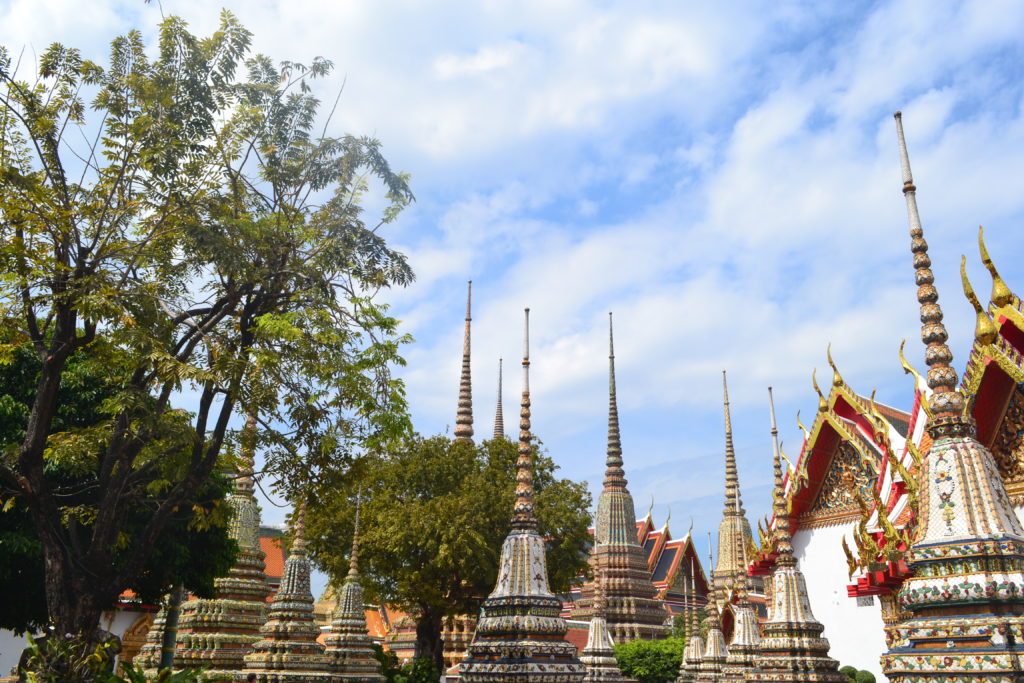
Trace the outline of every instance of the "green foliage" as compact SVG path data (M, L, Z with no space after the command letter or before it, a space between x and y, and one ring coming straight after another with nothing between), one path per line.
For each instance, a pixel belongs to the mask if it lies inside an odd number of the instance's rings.
M475 614L496 583L501 546L510 529L514 493L517 444L501 438L472 446L440 436L428 438L413 436L381 455L365 458L358 464L363 492L360 567L370 600L381 600L418 616L417 655L434 657L420 648L440 647L441 619L460 614ZM565 591L587 566L590 495L584 485L555 477L557 467L545 453L536 453L534 470L535 502L540 534L549 540L547 560L552 591ZM349 482L348 487L311 500L307 523L312 557L336 582L347 573L355 510L356 484Z
M690 630L689 616L685 614L676 616L672 624L671 637L686 640L689 638ZM707 613L705 608L700 608L697 613L699 627L703 636L703 623Z
M637 640L627 643L614 645L614 650L620 669L625 676L644 683L667 683L674 680L678 677L686 642L683 638L669 638L662 640Z
M391 375L406 337L374 296L383 288L407 285L413 276L404 256L388 247L378 231L413 200L406 176L391 169L374 138L323 135L310 82L331 72L328 60L278 63L249 51L251 34L225 11L218 30L208 37L195 36L177 16L164 19L151 49L136 30L115 39L105 66L86 59L76 49L54 43L40 55L38 73L19 73L7 50L0 47L0 330L0 366L27 352L39 365L11 378L31 396L22 406L0 400L0 421L20 434L0 454L0 508L11 504L27 511L39 548L46 567L49 616L60 632L91 633L103 609L146 574L167 528L183 518L193 530L217 525L225 513L208 487L214 472L233 465L241 436L230 427L239 414L259 416L256 444L265 458L264 473L290 498L347 467L355 452L380 447L408 431L403 385ZM367 217L362 205L372 180L383 192L381 215ZM76 377L72 357L82 351L99 372ZM88 481L79 500L65 496L75 481ZM106 377L102 399L86 378ZM172 398L187 395L192 413L173 406ZM78 425L65 419L89 413Z
M236 545L228 534L225 496L230 483L218 476L203 485L189 505L172 514L142 572L127 585L145 602L156 603L172 584L182 583L189 591L203 597L212 597L214 577L225 574L234 560ZM0 513L0 582L8 588L0 593L0 627L20 632L41 629L48 621L44 580L45 570L42 549L28 510L22 505L12 505ZM58 415L53 428L66 431L89 429L103 419L97 407L117 391L109 375L82 350L70 358L60 386ZM24 436L24 420L38 375L39 359L25 347L14 351L10 362L0 368L0 451L15 448ZM89 467L75 468L56 460L48 465L45 482L62 497L62 508L70 512L96 509L98 501L97 472ZM144 526L150 510L159 502L159 495L145 493L127 510L123 533L130 535ZM90 525L78 524L67 533L83 544ZM113 561L118 562L122 557L117 553Z
M875 676L870 672L866 670L857 670L854 680L858 683L875 683Z
M435 683L439 680L441 673L440 668L431 660L424 658L416 658L410 662L406 662L401 668L399 673L394 678L394 683Z
M162 669L151 677L147 676L142 669L127 665L122 667L122 676L112 676L104 683L197 683L202 679L203 669L193 669L174 672L170 669Z
M380 671L387 683L395 683L397 679L401 674L401 667L398 661L397 657L393 651L384 649L382 646L376 643L372 643L372 647L374 651L374 655L377 660L380 667Z
M857 671L856 667L846 665L840 668L839 672L845 675L850 679L851 683L855 683Z

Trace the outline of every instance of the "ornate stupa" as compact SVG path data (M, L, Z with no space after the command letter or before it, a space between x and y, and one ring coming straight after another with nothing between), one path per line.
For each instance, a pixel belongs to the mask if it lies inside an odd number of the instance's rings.
M137 655L132 661L133 666L142 667L152 678L159 670L162 657L168 611L168 604L170 596L168 594L158 611L146 635L145 642Z
M471 289L472 281L469 281L467 291L466 316L465 321L463 350L455 430L454 431L455 440L472 444L474 436L472 403L471 364Z
M733 640L728 646L728 653L726 662L722 669L721 682L732 681L742 683L745 679L747 672L753 669L755 660L760 644L760 636L757 616L749 599L749 580L745 573L739 577L736 589L736 603L734 607L734 619Z
M913 575L903 583L898 595L899 607L906 616L890 629L891 648L882 658L883 670L891 681L1019 681L1024 677L1021 645L1024 641L1024 531L1015 514L991 452L977 440L975 422L965 411L965 398L958 387L958 375L951 365L952 360L919 214L900 113L895 115L921 321L930 397L922 397L928 418L925 429L932 442L924 456L919 476L919 516L907 563ZM988 316L979 316L978 337L990 334Z
M727 652L724 636L721 629L721 622L719 608L717 602L717 591L714 582L710 582L706 617L704 623L706 638L705 647L696 678L697 681L709 683L717 683L726 662ZM712 559L710 555L710 531L709 533L709 566L711 565Z
M227 576L215 579L216 598L212 599L190 599L181 606L175 653L174 669L192 669L205 668L204 678L208 680L231 679L244 665L243 659L258 639L260 626L265 622L267 611L266 599L270 592L264 571L264 554L259 545L259 508L254 494L252 446L247 443L242 450L242 470L235 482L235 489L231 497L232 512L230 535L238 543L238 555ZM256 432L255 416L248 416L244 427L249 438Z
M829 642L823 635L824 626L814 618L809 602L805 580L793 555L788 505L784 489L777 428L771 390L769 386L774 478L774 533L776 561L770 580L772 605L769 618L762 624L760 651L755 659L754 668L746 674L746 681L760 681L812 683L816 682L847 683L849 678L838 671L839 663L829 656Z
M688 622L687 626L688 638L680 668L679 683L694 683L697 679L704 650L704 643L700 630L697 605L692 602L688 607ZM695 597L696 591L695 566L691 557L690 586L690 594Z
M358 563L361 503L357 501L356 516L348 574L339 593L333 614L329 633L325 639L327 656L336 680L343 681L374 683L383 680L368 631L364 607L364 592L360 582Z
M467 683L525 683L529 681L569 682L582 680L586 669L576 656L575 647L564 639L569 628L560 614L562 603L550 590L548 585L544 540L537 531L537 520L534 513L529 378L529 309L526 309L523 368L523 383L514 511L511 530L503 543L496 587L482 605L475 636L467 657L461 664L462 679Z
M723 386L725 433L725 494L723 516L719 526L717 565L712 573L712 578L717 594L724 597L736 590L741 577L746 577L746 568L748 564L747 550L752 542L752 532L742 504L736 459L733 441L729 399L725 371L723 370Z
M498 385L493 437L494 439L505 438L502 401L503 388L502 379L503 359L499 358L499 368Z
M646 554L638 542L634 504L624 476L622 451L617 407L612 320L609 312L609 411L605 477L598 501L594 539L590 561L595 577L600 570L605 578L606 621L611 635L617 642L662 638L667 635L666 621L667 613L656 596L657 590L653 584ZM573 613L574 618L590 620L595 612L595 585L586 585Z
M613 642L608 630L605 618L606 604L604 593L604 579L602 570L598 570L595 580L595 612L590 621L587 644L580 654L580 660L586 667L585 683L625 683L627 679L623 676L613 651Z
M294 527L294 536L279 588L272 601L267 620L260 629L261 638L254 644L252 652L245 656L244 676L255 673L258 683L327 683L332 680L329 660L324 651L324 646L316 641L320 631L313 618L313 597L310 586L310 562L306 553L305 526L305 504L298 506Z

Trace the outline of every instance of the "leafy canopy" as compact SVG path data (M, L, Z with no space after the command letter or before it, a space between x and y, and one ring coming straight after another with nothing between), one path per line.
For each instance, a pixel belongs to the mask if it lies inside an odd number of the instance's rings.
M28 349L39 361L20 443L0 454L0 498L27 510L43 552L48 613L60 631L84 633L96 627L101 611L144 572L162 534L180 510L192 508L238 438L231 426L239 414L257 415L266 474L290 496L328 473L342 472L357 449L382 445L408 429L402 384L391 375L405 338L375 296L383 288L407 285L413 277L404 256L387 246L379 233L413 199L405 176L391 169L374 138L325 135L312 83L330 73L331 63L319 57L306 65L249 53L251 34L225 11L219 29L208 37L195 36L177 16L162 21L155 51L148 51L138 30L114 39L106 66L83 58L77 49L55 43L40 56L38 73L25 75L5 48L0 50L0 324L7 333L0 344L0 365ZM112 393L96 403L97 418L79 426L60 422L70 357L81 350L111 378ZM54 464L76 476L93 475L92 492L68 514L66 484L48 479ZM384 195L380 217L368 220L361 202L375 186Z
M667 683L674 680L678 677L686 642L684 638L669 638L662 640L637 640L614 646L614 652L621 671L627 677L643 683Z

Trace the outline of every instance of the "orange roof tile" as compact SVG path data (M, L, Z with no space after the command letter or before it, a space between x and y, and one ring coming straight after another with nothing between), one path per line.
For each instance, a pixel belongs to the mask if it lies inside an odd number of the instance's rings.
M283 574L285 559L284 551L279 537L272 537L260 536L260 546L265 554L265 566L264 571L268 578L279 580Z

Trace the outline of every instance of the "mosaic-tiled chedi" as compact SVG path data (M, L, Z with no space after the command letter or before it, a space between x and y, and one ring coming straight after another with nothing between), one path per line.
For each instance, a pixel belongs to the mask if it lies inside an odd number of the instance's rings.
M533 500L533 455L530 417L528 315L527 308L523 366L523 386L516 481L516 496L511 530L503 544L496 587L482 605L475 637L461 666L462 679L468 683L525 683L531 681L569 682L582 680L586 669L576 656L575 647L565 640L568 624L560 617L561 601L550 592L547 576L544 540L538 533Z
M882 658L883 669L891 681L1020 681L1023 675L1020 649L1024 636L1024 531L1015 515L991 453L976 440L974 421L965 412L965 397L958 388L958 375L951 365L952 360L919 215L900 113L896 112L896 123L920 312L930 397L925 398L928 417L926 429L933 442L924 458L920 479L919 519L907 561L913 575L905 581L898 594L900 609L911 616L891 627L892 647Z
M326 638L326 653L336 680L344 681L373 683L384 680L374 653L366 622L364 592L360 582L358 566L360 515L360 507L357 501L356 518L348 574L338 595L329 633Z
M667 637L666 612L661 601L656 598L656 589L652 583L646 554L638 543L634 504L624 474L617 405L611 313L609 315L609 413L605 479L598 501L594 540L590 562L595 576L600 570L605 578L606 616L609 632L617 642ZM594 583L585 585L572 617L584 620L591 619L594 613Z
M467 289L467 298L462 361L456 420L456 425L454 431L455 440L472 444L474 436L472 403L471 360L471 291L472 281L469 281Z
M724 637L721 628L721 619L716 596L717 592L713 581L711 582L704 624L706 636L705 648L697 673L696 680L702 683L717 683L723 667L726 662L727 652ZM709 565L711 564L710 547L709 548ZM710 545L710 531L709 533L709 547Z
M313 616L313 597L310 586L310 563L306 551L305 528L305 505L300 505L296 513L293 539L279 588L272 601L267 620L260 630L261 638L254 644L252 652L245 656L245 668L241 678L255 673L258 683L326 683L332 680L329 661L324 651L324 646L317 642L319 631Z
M810 607L805 580L793 555L788 504L784 492L778 435L773 404L769 387L774 478L774 549L777 556L770 580L772 605L769 618L763 623L759 655L755 658L754 668L746 674L746 681L779 681L809 683L820 682L847 683L848 678L838 671L838 662L829 656L829 642L822 636L824 628L815 618Z
M742 503L733 439L728 391L726 380L726 373L723 369L723 386L725 433L725 492L723 514L719 529L717 563L712 574L713 582L719 596L725 596L737 588L737 584L741 577L746 577L746 569L748 562L747 549L752 543L751 526L745 515Z
M738 683L745 681L747 672L753 669L756 656L760 646L760 636L757 616L749 599L749 582L746 575L739 577L736 594L737 600L734 610L735 617L732 642L729 644L726 662L723 666L720 681L725 682L734 681Z
M613 642L608 630L605 618L606 603L603 590L604 582L603 572L599 569L595 579L594 613L590 621L587 644L580 654L580 659L586 668L584 683L625 683L626 679L619 668L618 663L613 651Z
M216 599L190 599L182 605L178 627L174 669L205 669L205 680L232 680L243 667L244 657L258 638L259 630L266 618L266 599L270 592L264 572L264 554L259 545L259 509L254 493L252 448L247 444L243 450L243 465L231 497L232 513L230 533L239 546L236 560L227 576L215 579ZM256 419L250 415L244 426L250 438L256 427Z
M704 650L704 643L700 630L697 605L692 603L688 605L687 616L688 621L687 626L688 638L681 664L678 683L694 683L697 679ZM696 589L695 568L691 557L690 588L690 596L696 596Z

